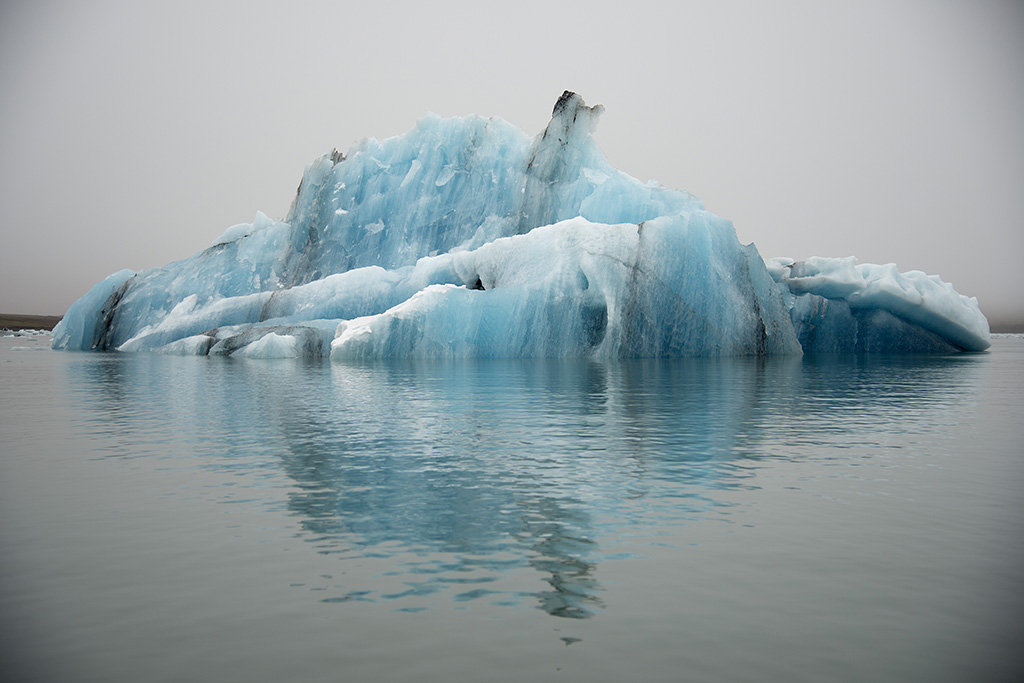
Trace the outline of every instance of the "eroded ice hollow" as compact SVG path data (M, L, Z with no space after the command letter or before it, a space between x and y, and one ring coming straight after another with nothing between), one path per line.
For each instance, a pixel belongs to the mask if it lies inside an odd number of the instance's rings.
M796 354L803 352L924 352L986 349L989 344L989 327L975 300L960 295L937 277L842 259L763 260L753 245L740 245L731 222L705 210L701 201L688 193L642 183L611 166L591 137L603 107L588 107L578 95L567 91L557 101L547 128L533 139L500 118L427 116L402 137L358 142L345 156L333 151L308 165L286 220L273 220L258 212L253 223L230 227L206 249L185 260L142 272L118 271L95 286L72 306L54 331L53 348L273 357L330 355L337 360L401 357L642 357Z

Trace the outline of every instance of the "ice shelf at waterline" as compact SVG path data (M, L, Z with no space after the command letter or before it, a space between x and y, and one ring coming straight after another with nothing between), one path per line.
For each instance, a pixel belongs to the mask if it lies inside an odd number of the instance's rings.
M796 354L803 352L902 352L982 350L989 346L989 327L975 300L960 295L936 277L843 259L763 260L753 245L741 245L730 222L705 210L701 201L688 193L642 183L610 166L591 136L603 107L588 107L578 95L567 91L558 100L546 130L533 139L500 118L426 116L407 134L385 140L365 139L344 155L334 151L308 165L286 220L273 220L258 212L253 223L231 226L210 247L185 260L137 273L126 270L108 276L74 304L54 331L53 348L273 357L330 355L337 359L403 357L637 357Z

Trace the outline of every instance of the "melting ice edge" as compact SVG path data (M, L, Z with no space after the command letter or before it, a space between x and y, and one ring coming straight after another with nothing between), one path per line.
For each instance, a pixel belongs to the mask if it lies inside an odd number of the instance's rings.
M330 355L332 359L411 357L646 357L794 354L805 352L916 352L981 351L990 345L989 326L975 299L959 295L950 284L918 271L900 273L894 265L858 264L855 258L763 259L753 245L740 245L731 222L705 210L702 201L688 193L643 183L612 167L591 137L602 110L568 90L558 100L547 128L534 139L500 118L426 116L409 133L381 141L366 138L344 155L334 151L308 165L287 218L278 222L258 212L253 223L231 226L210 247L185 260L139 272L123 270L109 276L74 303L52 334L55 349L142 351L269 358Z

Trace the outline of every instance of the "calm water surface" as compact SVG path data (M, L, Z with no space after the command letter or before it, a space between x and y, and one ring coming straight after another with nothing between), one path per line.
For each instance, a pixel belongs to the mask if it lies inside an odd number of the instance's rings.
M0 679L51 681L822 681L1022 681L1024 586L1024 337L997 338L990 353L936 357L861 357L617 362L517 361L345 364L50 352L47 339L0 338Z

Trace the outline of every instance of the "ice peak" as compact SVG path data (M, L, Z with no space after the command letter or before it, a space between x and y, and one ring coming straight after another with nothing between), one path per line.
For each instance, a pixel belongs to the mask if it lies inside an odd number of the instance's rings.
M555 103L552 112L552 118L542 135L541 139L546 140L553 136L563 145L573 142L580 143L590 136L596 128L597 122L604 109L602 105L587 106L583 98L576 93L566 89Z
M567 107L571 101L576 100L582 101L582 98L576 93L569 90L565 90L555 103L552 112L552 116L557 116L559 112Z

